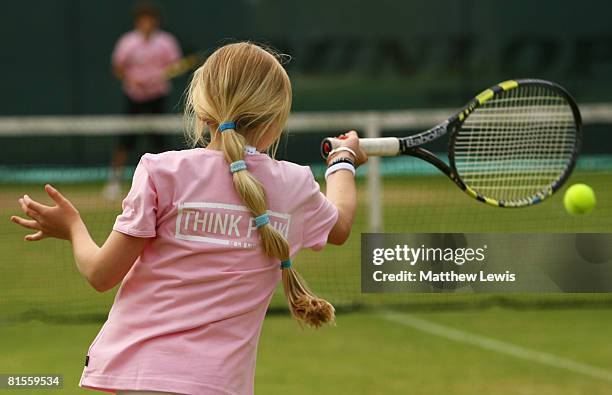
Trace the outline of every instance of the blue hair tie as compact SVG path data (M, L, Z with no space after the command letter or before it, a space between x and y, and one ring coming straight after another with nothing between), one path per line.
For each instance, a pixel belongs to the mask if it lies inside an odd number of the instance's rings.
M259 216L255 217L255 224L257 228L258 228L267 224L269 224L269 217L267 213Z
M284 261L282 261L280 267L281 265L281 269L287 269L291 267L292 265L292 263L290 259Z
M224 122L219 125L218 130L220 132L222 132L226 130L231 129L235 130L236 129L236 125L235 122L231 121L227 121L229 122Z
M239 161L232 162L230 165L230 172L233 173L243 170L246 170L247 168L246 162L243 160L237 160Z

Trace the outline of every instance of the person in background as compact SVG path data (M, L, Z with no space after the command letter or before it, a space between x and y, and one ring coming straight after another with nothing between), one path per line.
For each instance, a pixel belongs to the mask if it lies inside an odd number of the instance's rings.
M160 9L152 3L141 3L134 9L134 29L122 35L116 44L112 56L113 73L122 83L122 87L127 101L126 114L159 114L165 112L166 99L171 90L171 83L165 75L167 68L182 57L180 46L173 35L160 29L161 15ZM137 135L122 135L113 154L111 175L108 183L104 190L104 196L110 199L118 199L122 197L120 184L124 167L128 159L130 151L134 149ZM156 150L160 151L163 147L163 135L154 135L150 137Z

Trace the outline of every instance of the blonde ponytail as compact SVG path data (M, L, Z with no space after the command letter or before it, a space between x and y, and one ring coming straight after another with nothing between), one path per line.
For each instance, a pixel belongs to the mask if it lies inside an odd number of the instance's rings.
M246 143L254 145L277 130L274 141L277 141L288 116L291 102L291 88L287 74L273 54L256 45L249 43L238 43L224 46L213 53L195 73L187 95L186 118L191 120L189 134L191 142L203 142L203 131L208 127L211 132L212 142L220 147L231 170L235 189L248 209L256 219L265 219L257 226L261 239L261 245L266 255L279 260L283 286L292 316L300 322L315 328L334 321L334 309L331 304L313 294L299 274L291 265L289 244L282 234L267 221L267 201L264 187L247 169L244 160Z

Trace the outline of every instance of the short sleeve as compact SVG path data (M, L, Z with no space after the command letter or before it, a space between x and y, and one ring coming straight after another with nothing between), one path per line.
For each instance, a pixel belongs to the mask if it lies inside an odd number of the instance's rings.
M123 212L117 218L114 225L113 230L132 236L147 238L156 236L157 196L157 192L154 184L146 164L146 157L143 156L137 166L133 177L131 189L122 203Z
M166 55L166 59L168 63L172 63L177 61L182 57L182 52L178 42L172 35L168 34L167 45Z
M124 35L117 42L114 48L112 55L112 64L115 66L121 66L125 64L129 53L129 43L128 36Z
M304 213L303 240L303 247L315 250L319 250L326 245L329 233L336 223L338 216L338 210L325 196L320 190L319 184L315 180L311 172L309 172L309 177L305 189L309 191L305 206Z

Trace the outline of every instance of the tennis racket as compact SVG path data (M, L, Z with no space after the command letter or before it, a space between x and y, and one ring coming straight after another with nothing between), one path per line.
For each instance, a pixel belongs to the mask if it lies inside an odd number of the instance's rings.
M480 201L496 207L524 207L539 203L557 191L569 177L576 163L582 139L582 124L578 106L569 93L562 87L549 81L533 79L522 79L502 82L480 93L458 112L445 121L426 131L406 137L360 138L360 145L368 155L375 156L411 155L429 162L449 177L456 185L470 196ZM450 136L448 148L448 163L420 146L446 135ZM334 148L339 146L340 140L328 137L322 142L321 151L325 159Z
M164 77L167 79L172 79L178 77L191 71L197 67L200 62L202 58L202 53L198 52L184 57L175 62L172 63L167 66L164 71Z

